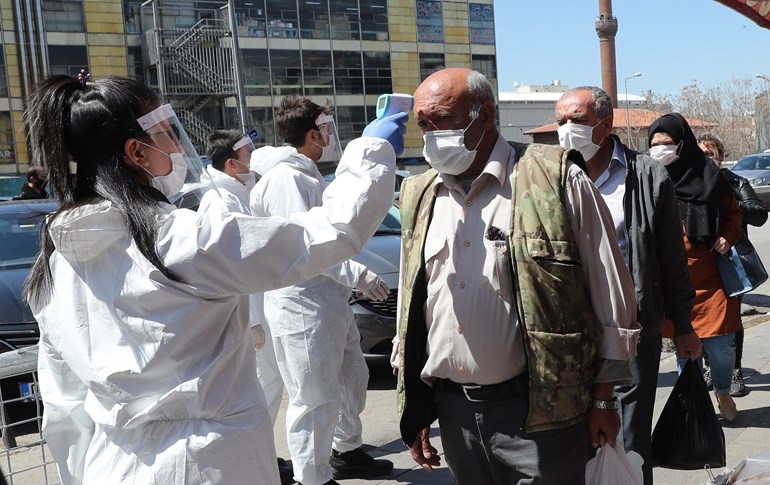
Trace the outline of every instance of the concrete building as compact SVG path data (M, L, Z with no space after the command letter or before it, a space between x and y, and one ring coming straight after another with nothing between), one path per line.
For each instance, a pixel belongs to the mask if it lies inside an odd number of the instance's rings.
M555 104L570 87L563 84L558 79L549 84L545 85L522 85L514 84L514 91L499 92L499 116L501 133L507 140L522 142L542 142L542 139L533 139L533 135L526 133L538 128L555 122ZM641 106L646 103L646 98L637 95L620 93L618 97L618 106L632 108Z
M37 81L52 73L76 75L83 67L96 78L110 74L134 77L158 89L166 101L173 104L199 148L211 129L245 127L259 131L261 143L275 144L274 108L286 94L301 94L334 106L342 144L358 135L373 117L377 95L392 92L412 93L419 83L435 69L444 66L476 68L497 84L493 0L217 0L0 0L0 21L3 54L0 58L0 174L24 173L28 159L22 119L23 99ZM421 156L421 138L415 125L410 122L404 158Z

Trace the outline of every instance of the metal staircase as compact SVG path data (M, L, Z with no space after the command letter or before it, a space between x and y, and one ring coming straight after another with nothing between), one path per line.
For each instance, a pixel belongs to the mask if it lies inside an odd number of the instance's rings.
M205 146L208 136L214 129L206 118L207 106L221 107L224 98L237 96L233 63L232 43L229 38L231 34L225 19L206 18L200 20L190 28L151 28L145 31L146 47L149 61L149 69L154 70L161 93L172 105L185 126L192 141L200 152ZM152 15L158 15L155 9ZM160 25L160 21L152 25Z

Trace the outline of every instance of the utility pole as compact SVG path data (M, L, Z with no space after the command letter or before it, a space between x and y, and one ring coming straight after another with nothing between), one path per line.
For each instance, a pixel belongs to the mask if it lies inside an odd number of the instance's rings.
M618 21L612 14L612 4L611 0L599 0L599 15L595 23L595 28L599 39L600 47L602 82L602 88L612 97L614 109L618 107L617 94L616 60L615 49L615 38L618 28Z

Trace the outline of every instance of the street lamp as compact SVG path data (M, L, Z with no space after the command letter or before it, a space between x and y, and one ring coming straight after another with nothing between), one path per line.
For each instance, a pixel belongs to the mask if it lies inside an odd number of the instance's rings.
M630 149L631 148L630 125L629 104L628 97L627 80L634 78L639 77L643 74L641 72L638 72L624 79L625 93L625 97L627 125L627 143Z
M763 119L766 131L768 131L768 138L766 141L767 145L770 145L770 76L765 75L761 74L756 74L755 77L761 79L765 81L766 87L766 91L765 96L767 100L768 109ZM759 150L765 149L764 145L757 148L761 149Z

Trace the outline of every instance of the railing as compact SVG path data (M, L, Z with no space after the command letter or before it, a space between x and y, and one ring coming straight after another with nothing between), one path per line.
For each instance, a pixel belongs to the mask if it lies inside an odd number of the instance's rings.
M60 484L57 469L40 431L42 420L42 402L40 398L36 369L37 365L38 346L33 346L0 354L0 429L2 433L3 445L0 449L0 468L9 485L51 485Z
M180 109L177 111L186 131L190 137L192 142L201 154L206 146L208 137L214 130L214 128L187 109Z

